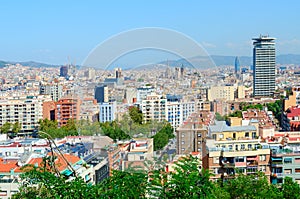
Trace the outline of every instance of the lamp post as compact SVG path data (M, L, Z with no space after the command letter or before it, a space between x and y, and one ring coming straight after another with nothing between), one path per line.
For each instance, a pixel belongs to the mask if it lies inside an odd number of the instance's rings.
M52 154L53 152L51 145L51 142L54 144L55 148L59 153L60 155L66 163L68 166L73 172L76 177L77 177L77 176L76 172L72 166L64 156L63 154L57 146L53 138L48 133L41 131L40 131L37 133L41 133L49 137L47 137L47 138L49 142L51 148Z

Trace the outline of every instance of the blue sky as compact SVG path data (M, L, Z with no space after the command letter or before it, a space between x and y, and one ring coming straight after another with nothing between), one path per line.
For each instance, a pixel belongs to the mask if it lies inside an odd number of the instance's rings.
M81 64L90 51L106 39L120 32L136 28L149 27L159 27L171 29L184 33L198 42L206 49L209 54L220 55L243 55L250 56L252 52L250 39L261 34L267 34L277 38L277 54L300 54L300 1L259 1L255 0L247 1L202 1L198 0L192 1L174 1L169 0L163 1L156 0L146 1L78 1L72 0L18 1L11 0L1 2L0 22L1 26L0 49L0 60L21 61L32 60L55 64L63 64L68 62L68 56L73 63ZM153 54L158 59L166 57Z

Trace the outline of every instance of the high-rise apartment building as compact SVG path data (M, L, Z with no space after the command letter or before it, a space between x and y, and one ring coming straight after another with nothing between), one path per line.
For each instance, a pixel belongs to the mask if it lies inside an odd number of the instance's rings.
M99 114L99 121L102 122L107 122L107 121L109 122L114 121L116 117L117 105L116 101L112 102L109 102L105 103L107 102L101 103L99 105L100 109Z
M235 72L236 74L240 72L240 62L238 57L236 57L235 60Z
M105 85L100 85L102 86L97 86L95 89L95 98L97 101L97 103L108 102L108 87Z
M68 73L68 66L61 66L60 69L60 76L63 77L67 77Z
M67 96L61 99L57 102L56 101L55 118L57 120L59 128L60 127L66 125L68 120L70 119L79 120L80 116L80 109L81 101L79 98L73 97L72 96L68 97Z
M141 107L141 109L143 113L145 122L149 122L153 120L162 121L168 120L167 119L167 112L168 110L166 105L167 99L160 95L148 95L145 100L142 100Z
M40 85L40 94L45 95L43 94L50 95L53 101L57 101L62 97L63 93L63 86L59 84L55 83L56 84Z
M3 100L0 101L0 126L4 125L7 122L13 124L17 122L21 125L21 132L27 133L31 132L39 126L38 121L43 118L43 102L50 101L51 101L50 97L48 96L22 96L18 97L8 97L7 99Z
M253 51L253 95L256 97L272 96L274 94L275 90L275 43L274 40L276 39L268 36L261 36L258 38L253 38L254 42L253 43L254 46Z
M94 81L96 76L95 69L93 68L89 68L85 71L84 76L89 80Z
M117 79L122 77L122 69L120 68L116 68L115 71L115 76Z

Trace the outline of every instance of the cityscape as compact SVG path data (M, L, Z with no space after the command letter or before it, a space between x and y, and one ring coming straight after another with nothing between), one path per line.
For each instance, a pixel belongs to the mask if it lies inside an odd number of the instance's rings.
M243 4L233 0L219 4L192 2L116 2L112 3L88 2L49 2L5 3L3 13L8 19L3 22L3 37L0 41L3 47L0 54L0 198L222 198L300 198L300 42L297 6L287 5L278 2L271 5L257 1ZM254 18L248 11L256 6L269 6L270 10L263 13L256 12ZM10 12L14 6L16 15ZM212 13L218 16L204 17ZM180 9L189 9L182 12L180 17ZM282 11L280 18L277 11ZM266 22L264 17L271 17Z

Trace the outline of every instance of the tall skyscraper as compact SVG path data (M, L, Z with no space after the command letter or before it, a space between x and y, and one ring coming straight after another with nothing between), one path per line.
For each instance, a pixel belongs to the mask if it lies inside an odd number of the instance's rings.
M268 36L262 36L262 35L258 38L253 38L254 42L253 43L254 46L253 51L253 95L256 97L271 96L274 94L275 90L275 43L274 40L276 39Z
M96 86L95 89L95 99L97 100L97 104L98 103L108 102L108 87L105 85L99 85L101 86Z
M120 68L116 68L115 71L115 75L117 79L122 77L122 69Z
M235 60L235 74L240 73L240 62L238 57L236 57Z
M68 66L61 66L60 69L60 76L62 77L66 77L68 74Z

